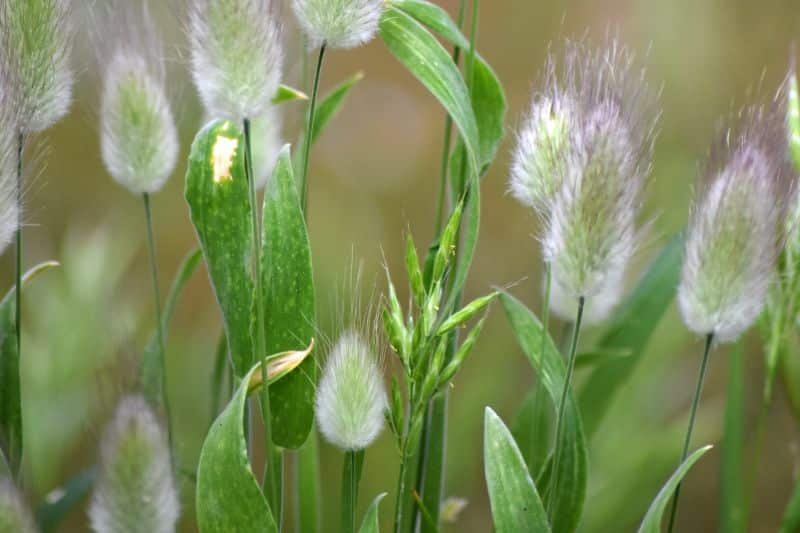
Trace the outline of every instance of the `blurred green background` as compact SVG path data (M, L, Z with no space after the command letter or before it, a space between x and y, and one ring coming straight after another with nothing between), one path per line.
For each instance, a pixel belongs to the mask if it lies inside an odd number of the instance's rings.
M506 87L510 109L507 138L483 186L483 217L479 247L465 297L484 294L490 286L518 283L512 291L535 309L540 308L540 260L535 217L506 194L506 178L513 132L537 82L549 44L586 34L599 42L610 28L636 52L653 86L661 89L662 117L646 211L655 220L646 245L639 254L630 280L685 222L694 178L719 120L759 92L770 97L786 73L792 40L800 38L800 4L795 0L574 0L560 1L490 0L482 2L478 46ZM97 127L99 74L86 36L89 24L81 29L75 61L81 79L71 115L36 141L26 195L26 263L57 258L63 268L43 274L26 293L23 372L26 447L25 482L36 502L94 460L101 431L118 398L133 386L136 362L153 325L141 200L113 183L101 163ZM410 228L420 246L431 239L444 112L378 41L355 51L329 53L322 80L325 89L358 70L366 75L314 150L311 170L310 223L321 323L324 332L354 256L363 266L366 291L383 286L383 258L397 279L402 275L403 233ZM635 373L619 395L590 448L590 487L582 531L632 531L678 458L702 345L684 328L673 305L659 327ZM483 407L490 404L509 423L534 377L519 351L499 306L495 307L476 351L456 380L450 402L447 493L469 501L458 522L445 531L482 532L492 529L481 464ZM209 386L213 352L222 323L204 270L196 272L180 302L169 334L168 353L170 396L178 432L177 445L183 467L192 470L211 417ZM780 388L772 411L755 500L752 531L775 531L800 462L800 433ZM180 165L169 184L153 200L163 291L181 259L197 243L182 194L184 165ZM174 8L157 11L166 35L171 87L182 131L183 161L202 115L185 66L184 41ZM685 483L678 531L710 531L718 528L718 447L693 468ZM695 436L695 444L719 442L725 398L726 353L724 349L714 353ZM359 514L378 491L394 491L397 455L387 432L367 455ZM324 531L333 531L337 518L341 453L323 445ZM754 334L747 345L747 431L754 423L762 375L760 342ZM287 54L286 82L298 84L301 77L301 46L288 5L284 7ZM301 104L284 105L284 139L296 138ZM183 530L193 531L193 484L183 479ZM63 531L86 531L88 523L83 509L72 513ZM2 280L13 283L12 252L2 257ZM438 2L455 15L457 0ZM381 510L387 520L394 504L390 497ZM588 347L597 331L588 331L581 341Z

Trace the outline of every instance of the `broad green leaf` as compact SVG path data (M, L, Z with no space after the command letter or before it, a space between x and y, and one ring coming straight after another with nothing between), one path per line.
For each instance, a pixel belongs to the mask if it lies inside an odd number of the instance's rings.
M676 488L690 469L712 446L709 445L699 449L694 452L681 464L667 481L651 504L643 519L638 531L640 533L660 533L661 529L661 524L665 509L673 494Z
M563 454L559 460L558 485L558 493L547 496L555 498L552 508L551 522L553 530L561 532L574 531L580 519L586 494L587 478L587 454L586 443L580 414L571 391L567 397L564 414L562 439L558 445ZM545 387L554 405L558 405L564 385L566 373L564 360L549 335L545 332L536 316L519 301L507 293L500 293L500 299L519 344L538 376L541 384ZM544 344L544 354L540 351ZM541 336L545 335L543 344Z
M263 221L263 255L261 259L264 291L265 323L267 353L296 349L307 345L314 335L315 321L315 297L310 248L306 226L292 170L289 148L285 146L280 154L272 178L268 183L264 196ZM311 429L314 416L313 410L316 379L316 362L312 356L293 372L269 389L274 443L285 448L299 448L305 441Z
M20 361L17 341L15 317L16 288L12 288L0 302L0 450L8 468L15 478L18 474L22 458L23 446L23 427L21 398ZM28 282L41 273L60 264L50 261L38 265L29 270L22 278L23 289Z
M472 83L471 98L480 138L480 157L481 173L485 172L488 166L493 160L504 133L504 126L507 104L503 88L496 75L488 64L480 55L476 55ZM393 5L405 12L424 25L430 28L451 43L465 50L470 50L470 43L460 30L458 26L444 9L426 0L395 0Z
M297 482L297 508L298 530L307 533L318 533L320 529L320 476L319 453L319 438L316 430L312 429L306 441L299 449L296 456Z
M199 530L204 533L227 533L239 531L277 533L278 529L260 486L253 473L248 456L243 426L244 409L251 378L256 374L260 374L260 365L257 364L246 374L229 404L214 422L205 439L201 452L198 467L196 497L197 518Z
M729 357L727 395L723 439L721 447L720 510L720 530L726 533L743 533L746 529L746 519L745 486L743 477L744 453L744 428L743 423L745 419L744 400L745 391L744 384L744 364L742 342L737 342Z
M549 454L550 444L552 437L552 421L554 417L552 405L547 392L540 383L536 383L524 400L517 413L512 426L512 433L518 446L522 453L529 471L536 478L546 463Z
M797 73L793 67L789 76L788 99L788 111L787 124L788 128L790 153L796 168L800 172L800 95L798 88Z
M140 376L143 394L153 406L162 407L162 394L166 394L164 387L163 365L158 344L157 332L153 332L145 348L143 357L140 366ZM199 249L195 249L186 256L179 267L167 297L162 314L162 330L164 334L164 341L166 345L169 324L179 297L184 287L202 259L202 254Z
M185 197L190 207L191 218L198 236L216 298L220 307L236 376L241 378L254 362L250 327L254 286L252 274L249 269L252 246L252 225L249 208L249 195L244 163L244 142L241 130L235 122L218 120L210 123L198 133L192 145L186 179Z
M486 481L489 494L495 531L499 533L514 533L524 531L548 533L551 528L544 508L534 483L527 469L524 459L507 427L491 408L487 407L485 411L484 442L484 464Z
M291 101L302 100L308 100L308 96L304 92L286 85L281 84L278 88L272 100L273 105Z
M633 355L597 367L590 375L578 395L581 413L585 422L586 435L590 438L595 433L621 385L627 381L644 352L650 338L673 299L679 278L682 258L682 237L676 236L666 245L641 279L633 291L613 318L610 325L598 344L596 349L609 350L627 350Z
M358 533L380 533L379 522L379 516L378 514L380 501L388 494L386 493L382 493L375 498L368 509Z
M795 485L794 489L783 515L779 530L780 533L795 533L800 530L800 480L798 480Z
M97 476L97 467L93 465L71 477L65 485L50 493L56 497L48 496L45 501L36 511L36 522L43 533L55 532L64 518L74 509L83 502L90 492Z
M468 91L461 74L447 51L422 25L410 16L393 5L389 4L384 11L379 26L379 33L391 52L439 101L450 115L465 143L470 174L478 176L480 168L480 139L478 127Z

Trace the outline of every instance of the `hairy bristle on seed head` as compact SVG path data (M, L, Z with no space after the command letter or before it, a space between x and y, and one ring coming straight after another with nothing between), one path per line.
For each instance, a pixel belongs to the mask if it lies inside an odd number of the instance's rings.
M71 43L70 0L5 0L0 8L0 37L3 47L0 53L4 67L13 71L13 75L4 78L5 85L1 90L14 92L20 108L20 130L25 133L36 133L46 129L59 120L68 112L71 102L74 77L70 65Z
M7 478L0 478L0 531L6 532L23 533L34 533L38 531L33 516L19 491L16 487L11 479Z
M103 14L101 27L104 32L114 32L98 39L98 51L103 79L103 88L101 102L101 147L103 160L109 172L116 181L136 194L156 192L162 187L175 168L179 149L178 137L173 115L166 89L164 61L160 40L145 3L140 5L120 0L114 0Z
M688 229L682 275L679 290L679 305L684 321L689 329L701 335L712 334L720 341L734 340L754 322L763 307L785 236L785 219L790 199L794 196L795 176L788 159L784 119L777 110L777 106L752 106L741 112L734 127L725 131L713 148L697 189Z
M246 118L255 118L265 113L280 83L283 60L276 3L272 0L191 0L189 4L188 32L190 37L192 74L199 93L208 114L215 118L225 118L239 120Z
M173 476L167 439L164 430L145 400L137 395L122 399L101 441L100 460L100 472L89 509L92 529L99 533L110 533L122 531L162 533L173 532L179 515L179 500Z
M300 25L309 37L309 44L313 49L322 45L333 48L352 48L365 44L374 38L385 2L385 0L293 0L291 4Z
M0 92L0 254L6 249L13 239L15 233L18 228L21 206L17 198L17 178L19 159L22 155L20 143L19 125L20 117L20 107L14 92ZM0 78L9 73L0 71Z
M645 81L643 72L635 68L632 54L614 40L595 50L580 42L569 42L561 74L553 68L548 78L548 98L569 111L558 114L565 132L555 145L550 137L551 152L533 169L546 167L550 173L544 178L534 178L546 194L530 193L531 204L538 207L545 223L542 239L544 260L552 265L555 281L575 298L582 297L589 299L601 294L610 306L620 295L613 287L619 287L629 260L637 246L640 234L637 223L645 182L650 170L656 114L653 95Z

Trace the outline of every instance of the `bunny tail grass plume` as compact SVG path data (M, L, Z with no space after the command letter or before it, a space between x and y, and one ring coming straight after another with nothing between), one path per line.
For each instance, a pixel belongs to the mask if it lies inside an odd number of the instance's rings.
M517 135L517 142L513 155L509 184L509 191L521 203L535 209L540 216L544 217L549 203L559 186L563 181L564 165L570 139L570 126L576 113L574 95L563 90L556 74L556 65L554 57L549 55L547 62L543 87L535 94L528 113ZM571 81L564 84L568 88L575 87ZM572 78L573 72L567 72L565 77Z
M139 4L125 0L114 0L107 8L101 28L110 34L101 37L98 41L101 68L103 72L103 87L101 105L101 144L103 160L109 172L115 180L135 194L156 192L162 187L176 165L179 145L175 122L165 88L165 71L160 41L145 3Z
M159 533L174 532L179 513L179 501L172 473L169 450L165 433L145 400L138 396L130 396L121 401L112 420L107 428L101 443L100 472L89 509L92 529L99 533Z
M16 181L17 177L18 151L19 108L16 101L13 97L14 93L4 93L0 93L0 254L4 251L12 241L18 226L19 214L21 207L17 201Z
M316 399L316 413L319 426L326 439L343 450L354 451L365 449L372 443L382 430L387 400L385 388L376 350L368 338L356 331L351 330L343 333L333 347L328 357L323 374L318 387Z
M688 229L682 275L678 293L680 310L688 329L702 335L712 334L720 341L732 341L751 325L762 309L784 240L784 223L789 200L794 196L795 178L788 159L784 121L777 112L755 105L741 112L736 130L727 130L712 149L708 164L697 190Z
M3 477L0 481L0 532L29 533L34 533L38 531L31 513L18 490L11 479Z
M375 36L385 0L292 0L291 4L300 25L309 37L309 44L313 49L323 45L332 48L353 48L368 42Z
M265 113L280 83L283 59L276 3L271 0L189 0L189 19L188 30L191 47L191 61L193 77L203 103L208 113L215 118L226 118L236 120L255 118Z
M582 318L583 323L590 326L600 324L608 318L616 306L623 292L623 280L612 274L603 286L603 290L585 302ZM550 303L550 310L562 320L571 322L575 320L578 308L578 302L572 293L556 281L551 284ZM558 274L554 273L553 276L557 278Z
M575 297L593 298L601 294L607 305L613 305L620 296L619 291L627 264L637 245L640 235L636 224L646 178L649 173L656 117L652 95L643 79L643 72L634 68L632 55L612 39L605 47L595 50L581 43L568 43L562 92L563 102L574 102L565 118L567 139L558 160L555 191L545 201L545 231L542 239L544 260L552 265L554 280Z
M12 86L2 88L16 92L20 107L20 130L24 133L35 133L45 130L63 117L69 110L74 79L69 63L71 49L70 0L4 0L0 12L0 33L2 37L4 66L12 71L9 81L13 80Z

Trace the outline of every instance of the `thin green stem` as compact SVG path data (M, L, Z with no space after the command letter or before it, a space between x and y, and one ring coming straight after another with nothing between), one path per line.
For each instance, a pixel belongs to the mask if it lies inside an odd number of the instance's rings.
M549 262L544 262L545 288L545 292L542 307L542 333L541 338L540 353L543 354L545 349L547 335L549 328L549 317L552 277L551 266Z
M301 177L301 204L303 208L303 212L307 213L308 181L308 174L310 153L313 136L314 124L317 100L322 68L327 44L323 43L320 48L316 66L311 98L307 120L305 142L303 148L303 153Z
M410 533L413 529L415 521L415 510L413 494L414 486L414 478L417 472L417 463L420 459L420 452L419 448L421 435L422 419L425 412L421 409L413 409L408 425L407 433L402 446L396 499L394 533ZM415 398L413 390L410 397Z
M691 408L688 428L686 434L682 451L681 458L678 464L682 464L688 455L689 448L697 411L708 364L709 357L713 343L714 335L711 333L706 336L704 352L700 370ZM677 513L681 487L681 482L676 487L672 503L668 528L668 532L672 533Z
M363 450L356 451L348 450L345 454L343 467L342 484L341 533L355 533L356 510L361 469L364 454Z
M252 163L251 138L251 122L246 117L243 121L245 148L245 168L247 176L249 192L252 232L252 240L251 269L255 280L254 284L255 316L256 321L254 346L256 358L261 361L261 369L262 385L259 396L264 430L265 463L263 484L267 498L277 523L281 524L281 487L282 479L281 456L272 442L271 417L269 391L266 360L266 340L264 328L264 316L262 278L260 265L261 251L261 230Z
M585 303L585 297L582 296L578 298L578 306L567 365L567 369L563 387L558 406L558 409L553 457L553 468L551 472L550 483L550 488L547 501L548 513L552 517L553 506L558 492L559 475L559 466L562 450L560 444L562 439L563 425L563 420L575 365L575 361Z
M167 424L169 446L172 451L173 443L172 424L171 413L167 390L167 380L165 338L162 318L160 286L155 244L150 197L149 193L142 194L143 199L146 227L147 243L154 302L154 309L156 320L156 332L160 364L162 376L160 392Z

